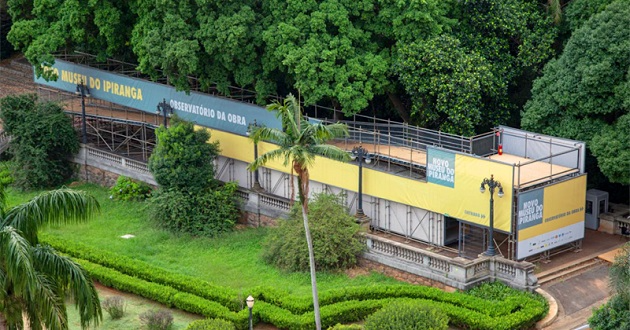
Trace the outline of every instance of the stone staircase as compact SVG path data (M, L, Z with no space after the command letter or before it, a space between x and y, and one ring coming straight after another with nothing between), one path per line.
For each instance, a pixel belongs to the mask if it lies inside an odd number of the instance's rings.
M601 260L597 255L593 255L578 259L577 259L569 264L565 264L561 266L544 271L536 274L540 285L550 284L570 278L602 265L606 265L605 261Z

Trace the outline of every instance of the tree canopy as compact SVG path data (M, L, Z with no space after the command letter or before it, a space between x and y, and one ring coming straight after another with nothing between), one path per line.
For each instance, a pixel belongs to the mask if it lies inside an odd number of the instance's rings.
M612 183L630 184L630 152L628 148L630 141L630 40L626 29L630 26L630 2L626 0L617 0L601 12L595 15L574 32L560 57L551 61L545 66L542 77L536 80L532 91L533 97L525 106L522 124L525 129L552 135L586 141L593 155L597 158L600 169Z
M454 103L465 102L470 96L479 99L472 108L455 107L448 112L460 118L479 111L483 116L469 116L475 129L486 118L492 118L493 123L505 117L507 110L515 110L506 94L518 83L519 74L536 68L549 57L555 30L552 22L532 0L446 0L401 1L385 0L260 1L240 0L227 2L214 0L163 1L159 3L143 0L126 1L114 0L81 2L77 0L62 0L35 3L22 0L7 0L14 25L7 38L36 66L37 74L45 74L39 65L52 63L55 52L78 50L138 63L138 69L155 80L164 78L180 90L190 90L190 76L196 76L204 89L213 86L226 95L232 86L256 90L258 104L266 104L268 95L282 95L290 92L303 95L305 104L325 104L346 115L351 115L366 111L397 115L405 121L455 132L470 132L470 124L440 126L440 121L423 119L434 116L435 109L446 106L436 97L403 81L393 68L397 65L417 71L408 74L420 74L443 81L449 77L447 64L426 69L409 63L399 63L399 58L411 44L427 49L434 40L459 40L458 48L447 63L454 65L471 61L471 56L484 62L484 76L493 77L488 84L495 87L492 93L473 88L466 96L460 95Z

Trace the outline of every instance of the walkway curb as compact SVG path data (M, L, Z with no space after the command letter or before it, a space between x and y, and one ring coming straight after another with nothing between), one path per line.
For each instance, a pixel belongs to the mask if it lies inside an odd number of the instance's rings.
M558 315L558 305L556 299L544 290L539 288L534 291L544 297L547 301L549 306L549 310L547 315L541 320L536 323L535 328L538 329L542 329L552 324L556 319Z

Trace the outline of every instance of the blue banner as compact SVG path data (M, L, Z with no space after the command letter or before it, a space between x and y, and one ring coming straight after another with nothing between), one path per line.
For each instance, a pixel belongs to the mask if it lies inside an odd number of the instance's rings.
M454 188L455 176L455 154L453 153L429 147L427 149L427 180L428 182L452 188Z
M81 65L57 59L55 65L46 69L57 73L58 81L47 81L41 78L34 77L34 82L69 92L75 92L78 84L84 83L88 87L92 97L150 113L156 113L158 104L164 100L169 103L175 114L184 119L193 122L198 125L242 135L246 135L249 124L255 121L258 125L281 129L281 124L273 112L267 111L264 107L195 92L186 93L181 91L176 91L174 87L112 73Z

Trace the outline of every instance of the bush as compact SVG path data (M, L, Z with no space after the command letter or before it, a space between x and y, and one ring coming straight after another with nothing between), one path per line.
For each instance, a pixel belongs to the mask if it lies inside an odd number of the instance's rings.
M123 298L119 296L113 296L105 299L102 303L102 307L110 316L114 320L122 318L125 312L125 302Z
M159 225L171 231L189 233L195 235L212 237L224 232L232 230L238 218L238 209L235 199L236 183L231 182L212 190L205 190L194 193L173 189L160 189L156 191L150 201L150 216Z
M80 146L70 118L64 113L64 109L58 104L53 102L40 102L36 94L10 96L0 99L0 118L3 123L3 127L12 138L8 151L13 155L12 168L14 183L18 188L27 190L32 189L58 186L72 176L74 167L71 158L78 151Z
M593 310L593 315L588 319L588 323L591 328L595 330L607 330L626 329L630 329L630 303L624 299L619 295L614 295L607 303L598 308Z
M356 265L358 256L367 248L360 234L360 227L352 216L348 214L342 202L342 197L337 195L323 193L315 196L314 201L309 204L309 225L313 241L316 269L321 270L335 270L346 269ZM305 238L301 209L297 203L286 221L282 221L278 227L271 230L269 235L263 244L263 259L267 262L287 271L307 271L309 267L309 259L308 248Z
M147 184L143 182L139 182L132 179L123 175L119 176L115 185L111 187L110 191L111 197L117 200L130 201L141 201L145 199L150 196L151 192L151 187Z
M412 329L435 330L447 330L449 319L447 315L439 309L421 304L416 302L404 301L396 301L386 306L377 312L369 316L365 321L365 330L397 330Z
M166 310L150 310L143 313L139 316L142 324L146 330L167 330L172 328L173 324L173 317L171 312Z
M219 319L205 319L201 320L195 321L189 324L186 330L235 330L234 325L230 322L225 320Z

